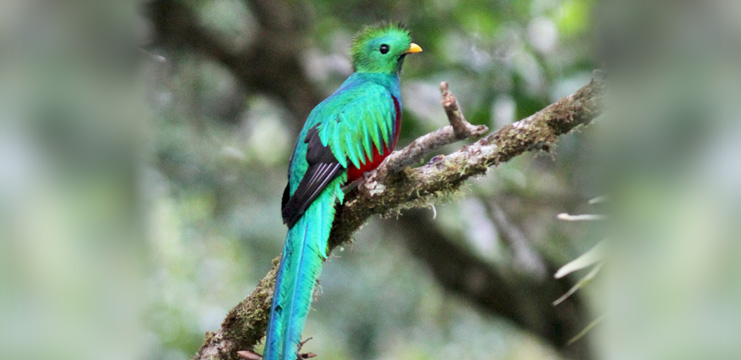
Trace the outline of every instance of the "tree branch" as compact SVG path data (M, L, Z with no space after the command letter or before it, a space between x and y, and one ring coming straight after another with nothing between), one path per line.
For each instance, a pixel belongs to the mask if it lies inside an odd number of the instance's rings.
M467 121L460 110L456 97L449 90L448 82L442 82L440 85L442 96L442 104L448 118L450 125L441 128L435 131L418 138L408 145L401 151L392 153L376 171L376 176L380 178L386 177L390 173L395 173L410 165L422 161L422 157L432 151L456 141L468 138L477 138L483 135L488 131L488 127L484 125L478 125L474 126Z
M309 80L301 64L300 51L305 45L306 14L305 3L300 1L294 2L263 0L244 1L254 13L257 24L255 40L243 49L234 49L227 46L217 37L212 35L209 30L200 24L196 12L184 2L173 0L158 0L152 2L148 9L150 17L156 29L155 45L187 48L204 54L229 69L241 83L251 90L263 92L276 97L294 114L303 119L307 116L314 106L323 99L322 95ZM302 122L294 121L297 126Z
M541 279L550 277L551 275L547 270L547 265L545 259L540 255L538 251L530 242L527 237L520 228L512 223L503 209L497 204L492 201L488 201L485 199L480 199L484 205L487 215L495 225L501 239L508 246L511 251L513 264L519 271L526 271Z
M419 138L403 149L392 153L379 168L366 176L364 181L346 196L344 205L339 207L329 240L329 251L351 239L352 235L372 216L378 214L388 214L406 208L424 206L458 189L468 178L486 173L491 166L495 166L527 151L551 149L559 135L567 133L579 126L588 124L603 111L604 82L596 76L592 81L572 95L566 97L525 119L509 125L451 154L436 156L425 165L412 169L406 168L433 150L458 140L463 136L480 136L487 128L473 126L466 122L452 94L443 86L443 104L451 125ZM272 270L260 281L256 289L228 313L219 331L207 333L205 341L194 359L237 359L236 351L254 347L263 336L266 328L278 260L274 259Z

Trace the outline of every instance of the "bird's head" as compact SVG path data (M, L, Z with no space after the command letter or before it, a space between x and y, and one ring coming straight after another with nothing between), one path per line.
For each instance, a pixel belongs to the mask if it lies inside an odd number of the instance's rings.
M356 72L396 74L400 71L404 59L407 54L421 52L422 48L418 45L411 42L411 38L408 30L399 24L381 24L383 25L369 26L360 31L354 39L352 49L352 59L354 68Z

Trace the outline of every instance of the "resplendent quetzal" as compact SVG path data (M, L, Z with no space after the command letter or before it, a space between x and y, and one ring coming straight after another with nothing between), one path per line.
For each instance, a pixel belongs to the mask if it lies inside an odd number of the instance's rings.
M351 52L355 72L331 95L312 110L300 134L289 165L288 182L282 201L282 218L289 228L276 282L271 309L264 354L266 360L295 360L304 324L310 308L315 283L327 254L327 243L335 213L335 201L343 202L343 185L358 179L366 172L376 168L396 145L401 125L401 100L399 84L399 74L406 55L422 51L421 47L411 42L409 32L400 25L389 24L364 28L354 39Z

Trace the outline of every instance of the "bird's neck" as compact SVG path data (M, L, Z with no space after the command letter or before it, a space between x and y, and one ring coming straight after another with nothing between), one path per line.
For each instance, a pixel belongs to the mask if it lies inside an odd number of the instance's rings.
M371 82L376 83L385 87L393 94L398 94L400 90L399 83L399 78L398 74L390 73L392 74L386 73L362 72L355 72L347 79L346 83L353 83L356 81L367 82Z

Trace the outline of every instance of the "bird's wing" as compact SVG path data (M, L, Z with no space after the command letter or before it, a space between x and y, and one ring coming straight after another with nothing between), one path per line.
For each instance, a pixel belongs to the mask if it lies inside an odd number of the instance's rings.
M373 154L373 147L382 155L393 138L395 109L391 95L384 86L373 84L366 84L346 91L338 100L342 103L328 116L309 130L304 140L307 145L306 159L308 167L295 191L291 195L288 185L283 195L282 208L283 220L290 228L297 222L309 206L322 192L332 180L343 174L349 163L357 167L367 162ZM342 196L342 190L338 189L338 196Z
M372 83L368 83L350 90L352 94L352 100L343 105L336 114L335 118L322 122L318 127L318 133L322 144L328 146L339 163L345 168L351 164L358 168L372 157L374 147L381 155L385 151L384 147L389 148L390 143L394 137L395 108L391 94L385 87Z
M300 218L312 202L317 198L333 179L340 175L344 169L340 163L335 159L331 150L326 146L322 145L317 132L317 125L308 131L305 141L308 145L306 155L308 167L294 193L290 194L290 185L286 186L283 196L282 205L282 216L284 221L290 229Z

